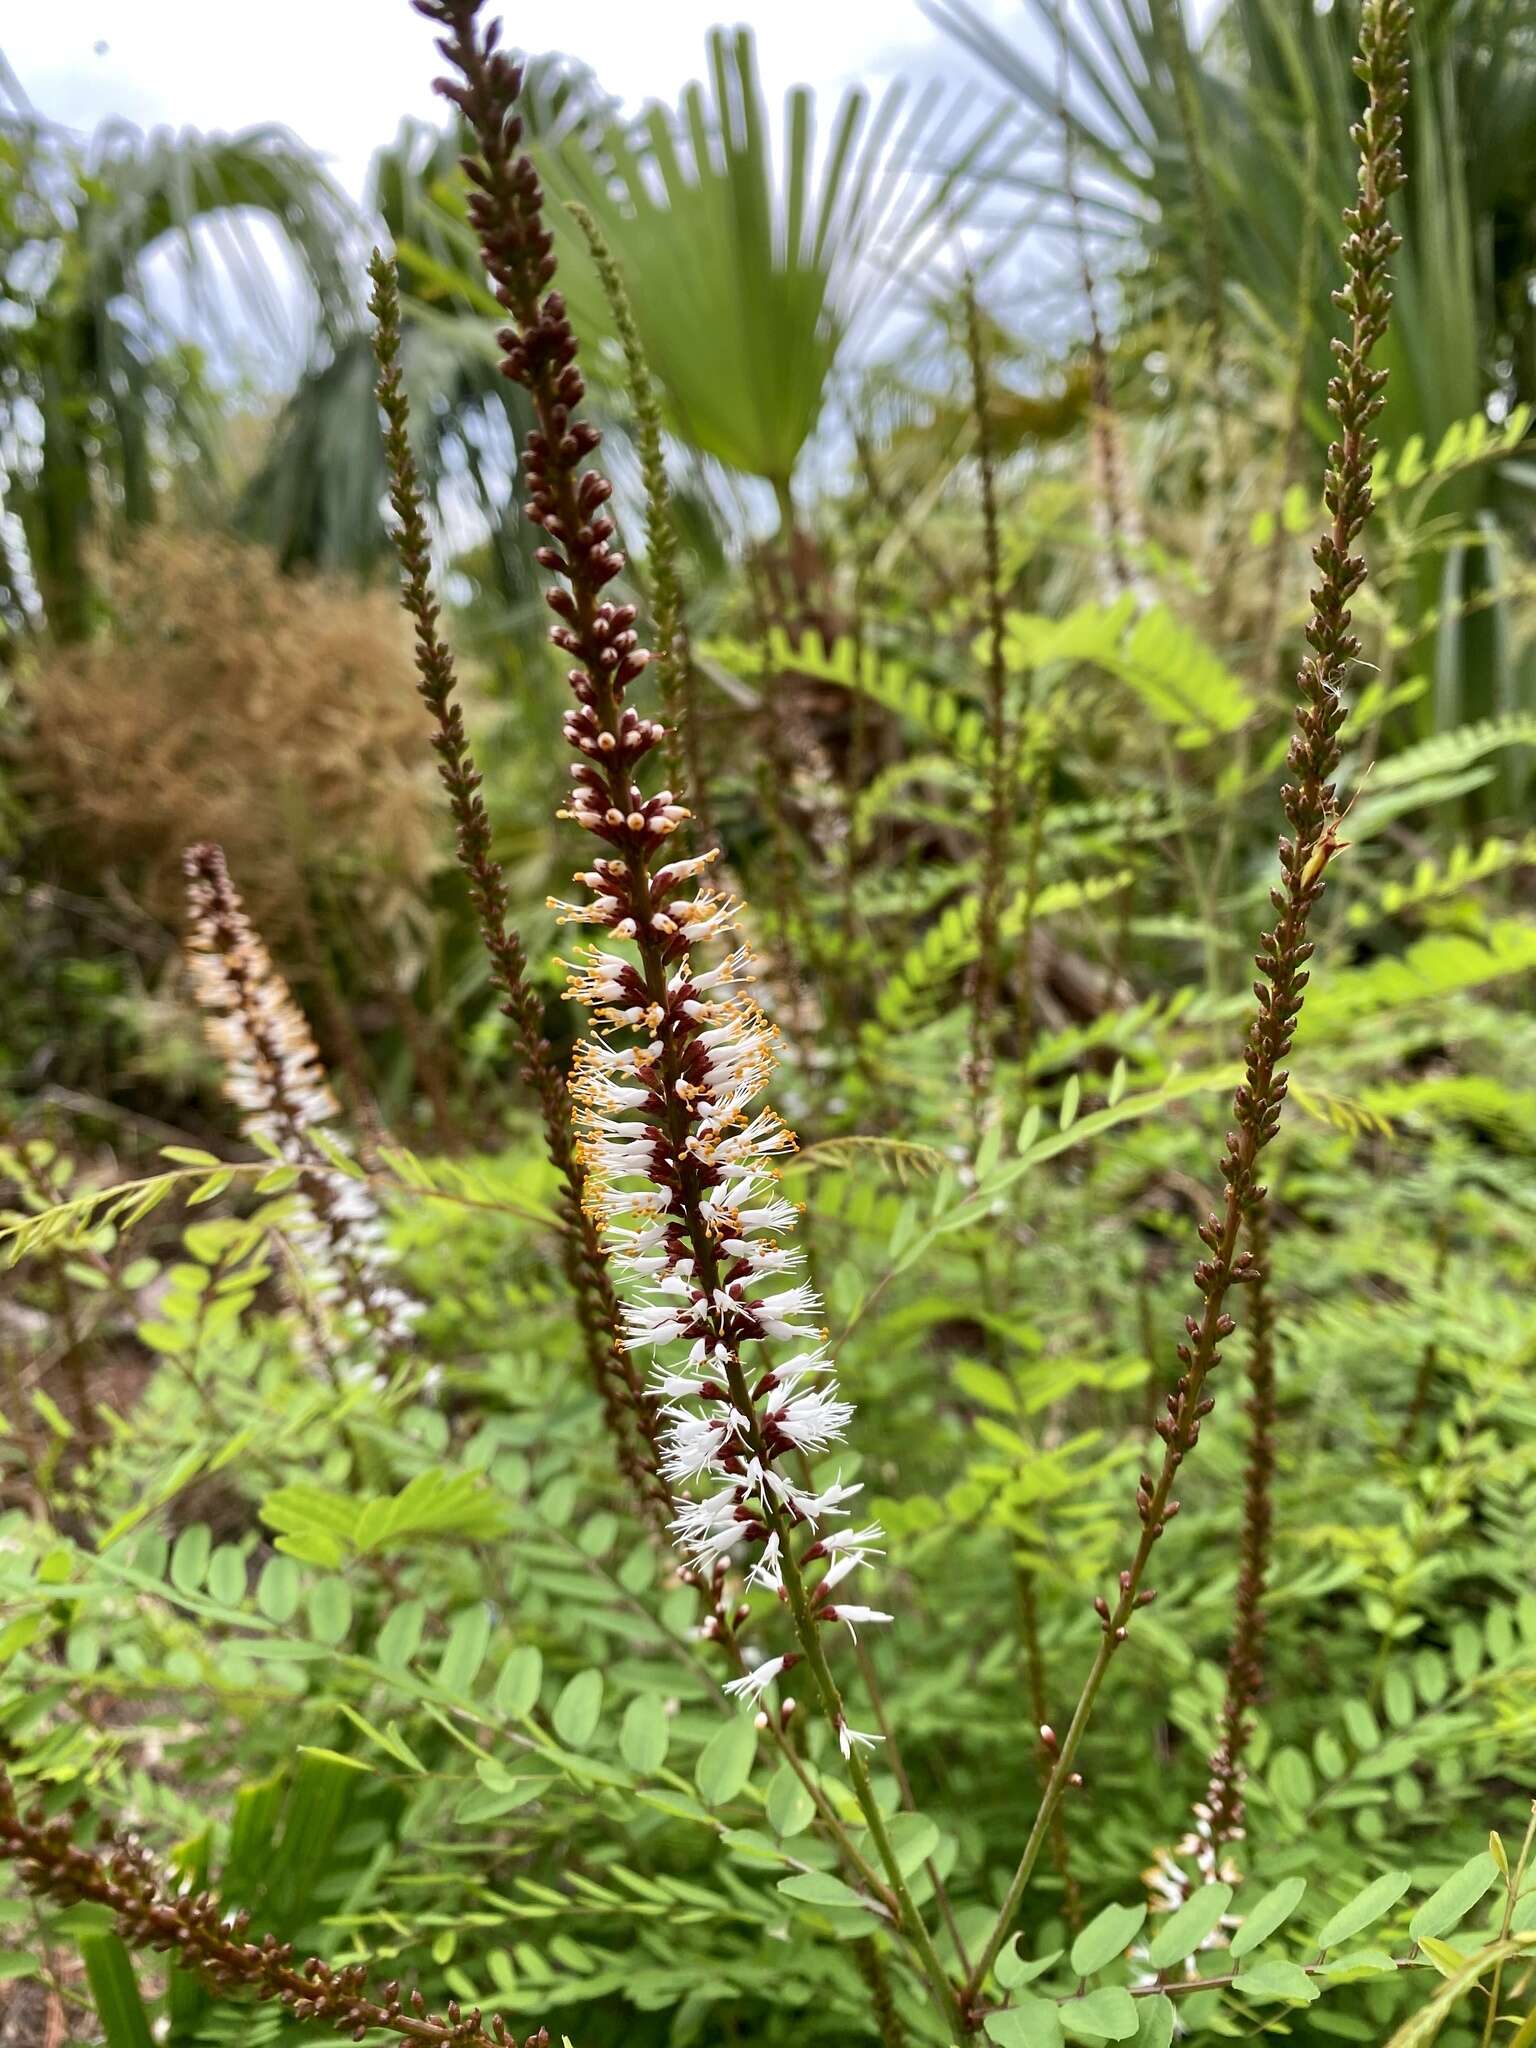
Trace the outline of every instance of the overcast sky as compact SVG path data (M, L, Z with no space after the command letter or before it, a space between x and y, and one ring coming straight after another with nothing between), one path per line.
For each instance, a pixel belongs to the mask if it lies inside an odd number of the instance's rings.
M0 45L38 113L83 131L114 114L145 126L162 123L227 129L279 120L326 156L348 190L359 193L371 151L391 136L402 114L439 114L429 87L435 68L431 29L401 0L267 0L250 9L191 0L15 0ZM977 76L961 52L928 23L914 0L727 0L582 0L541 8L526 1L506 9L508 42L527 48L558 47L591 64L606 88L634 102L653 97L674 100L682 83L701 74L705 32L714 21L745 19L756 28L765 88L773 106L790 84L806 83L829 95L850 79L877 83L898 72ZM984 12L1005 23L1023 17L1018 0L978 0Z

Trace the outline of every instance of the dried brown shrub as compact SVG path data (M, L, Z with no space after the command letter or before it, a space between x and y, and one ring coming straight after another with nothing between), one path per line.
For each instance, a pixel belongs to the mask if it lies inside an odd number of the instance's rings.
M192 840L215 839L225 846L266 929L280 934L300 916L308 884L322 878L326 892L362 890L382 923L418 897L439 856L433 776L421 729L408 637L390 589L363 589L348 581L283 575L267 550L211 534L165 531L146 534L105 573L111 623L92 643L56 650L27 679L34 770L68 864L115 871L150 909L174 919L181 881L180 850Z

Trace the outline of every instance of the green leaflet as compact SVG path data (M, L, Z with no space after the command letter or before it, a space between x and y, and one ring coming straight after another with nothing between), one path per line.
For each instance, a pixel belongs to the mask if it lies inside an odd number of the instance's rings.
M152 2048L153 2038L129 1953L118 1935L108 1932L95 1932L81 1936L80 1949L93 2001L109 2048Z

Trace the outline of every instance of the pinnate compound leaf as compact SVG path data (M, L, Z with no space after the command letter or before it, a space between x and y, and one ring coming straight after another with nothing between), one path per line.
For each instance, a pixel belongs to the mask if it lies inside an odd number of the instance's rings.
M893 1817L888 1824L888 1833L902 1876L911 1876L932 1855L940 1840L939 1826L927 1816L918 1813L902 1812Z
M393 1609L380 1630L375 1647L375 1659L388 1670L401 1671L407 1666L420 1643L426 1615L425 1603L418 1599L407 1599Z
M1058 1949L1032 1961L1023 1960L1017 1953L1017 1944L1021 1937L1015 1934L998 1955L994 1968L994 1975L999 1986L1006 1990L1013 1990L1028 1984L1042 1975L1061 1958L1064 1951Z
M1396 1974L1396 1962L1386 1950L1362 1949L1329 1959L1322 1972L1330 1982L1365 1981L1376 1976Z
M1092 2042L1134 2040L1140 2028L1135 1999L1123 1987L1107 1986L1091 1991L1082 1999L1069 2001L1059 2008L1064 2027L1076 2038Z
M1245 1996L1261 1999L1278 1999L1301 2003L1310 2003L1320 1996L1320 1988L1301 1966L1283 1959L1268 1958L1260 1960L1238 1976L1235 1988Z
M527 1715L536 1703L542 1682L543 1660L541 1652L533 1645L522 1645L512 1651L502 1665L493 1693L493 1703L497 1713L509 1719L518 1719Z
M782 1763L769 1784L766 1805L767 1817L776 1834L783 1840L803 1832L814 1817L815 1807L812 1797L788 1763Z
M247 1582L246 1562L242 1551L235 1544L224 1544L215 1549L210 1560L207 1575L207 1590L215 1600L228 1607L238 1607L245 1597Z
M281 1626L291 1619L298 1606L301 1592L301 1577L293 1559L276 1555L265 1564L257 1584L256 1600L262 1614Z
M803 1872L779 1881L777 1889L791 1899L812 1905L869 1911L868 1902L850 1887L837 1878L822 1872Z
M202 1584L211 1555L211 1537L207 1524L191 1524L179 1533L171 1553L169 1568L171 1583L179 1590L190 1594L198 1591Z
M311 1632L317 1641L328 1646L336 1646L347 1636L352 1620L352 1593L346 1581L337 1576L319 1579L309 1591L308 1613Z
M653 1694L641 1694L631 1701L621 1724L619 1743L621 1756L631 1769L642 1775L653 1775L664 1764L669 1745L669 1725L662 1701Z
M749 1779L757 1745L757 1733L753 1717L740 1713L723 1724L709 1740L697 1761L695 1779L700 1796L710 1805L723 1804L738 1796Z
M570 1749L580 1751L590 1743L596 1732L600 1716L604 1683L602 1673L595 1668L576 1673L562 1689L556 1700L551 1719L555 1735Z
M1137 2048L1170 2048L1175 2030L1175 2011L1172 2001L1161 1993L1138 2001L1138 2016L1139 2030L1136 2038Z
M491 1611L486 1603L479 1602L455 1616L436 1675L436 1683L443 1691L460 1696L467 1695L482 1664L490 1638L492 1626Z

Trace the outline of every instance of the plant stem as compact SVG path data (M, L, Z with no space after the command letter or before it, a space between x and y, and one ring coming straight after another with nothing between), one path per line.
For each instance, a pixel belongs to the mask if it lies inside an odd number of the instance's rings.
M1004 657L1004 600L994 454L983 338L974 277L967 271L962 286L981 497L987 650L985 693L988 745L988 769L977 936L978 950L971 995L970 1089L973 1136L978 1144L987 1118L994 1062L993 1027L1000 978L999 929L1007 878L1008 844L1016 786L1015 753L1008 726L1007 679Z
M1273 1296L1269 1284L1270 1228L1267 1207L1258 1208L1250 1221L1249 1241L1256 1275L1252 1298L1248 1412L1249 1437L1240 1561L1220 1732L1202 1815L1210 1855L1209 1880L1218 1877L1222 1847L1242 1834L1244 1757L1252 1732L1251 1714L1262 1684L1266 1624L1265 1603L1272 1536L1275 1403Z
M1522 1881L1536 1833L1536 1803L1533 1803L1531 1815L1515 1870L1507 1879L1505 1903L1497 1939L1501 1944L1508 1939L1514 1910L1519 1896ZM1501 1956L1493 1970L1483 2031L1481 2037L1481 2048L1491 2048L1497 2024L1502 1985L1503 1960Z
M877 1945L872 1937L864 1937L852 1944L855 1963L869 1991L883 2048L905 2048L907 2037L896 2012L888 1978Z
M894 1728L887 1713L883 1695L873 1663L863 1643L856 1644L856 1657L875 1718L886 1744L886 1756L900 1790L904 1807L911 1812L917 1811L916 1802ZM924 1869L934 1888L935 1897L963 1971L969 1969L969 1960L947 1888L933 1858L924 1859Z
M107 1908L128 1945L173 1953L184 1966L206 1978L220 1994L243 1991L261 2001L279 2005L297 2021L310 2021L355 2038L375 2029L437 2048L512 2048L512 2034L498 2015L481 2024L479 2012L465 2016L455 2004L441 2017L428 2013L418 1992L401 1999L398 1984L386 1985L377 2000L367 1992L362 1965L334 1969L317 1957L296 1966L292 1944L247 1939L248 1913L228 1914L211 1892L192 1893L164 1875L135 1841L109 1837L106 1856L98 1856L73 1845L71 1823L21 1813L7 1775L0 1767L0 1860L11 1862L28 1891L66 1905L88 1902ZM525 2048L547 2048L548 2036L542 2029L525 2043Z
M575 1303L588 1367L619 1462L647 1515L657 1524L670 1509L670 1493L659 1473L655 1414L619 1335L619 1314L605 1255L584 1206L584 1174L574 1143L567 1092L543 1032L542 1004L529 982L527 957L510 915L505 877L493 853L490 823L459 703L456 665L439 626L439 609L430 589L430 543L424 497L409 440L409 411L399 365L401 331L398 289L393 266L377 249L370 263L379 403L386 420L385 449L401 574L401 603L413 624L419 693L432 716L439 770L455 826L456 848L504 1015L511 1021L523 1061L523 1076L538 1100L550 1159L561 1179L562 1263Z
M1094 479L1109 559L1111 584L1118 593L1132 589L1132 577L1126 554L1126 523L1112 385L1081 200L1076 179L1076 134L1068 94L1071 48L1068 11L1064 5L1057 11L1060 32L1057 90L1062 136L1062 178L1068 203L1082 295L1089 322L1089 356L1092 404L1090 431L1094 460Z
M1015 1002L1016 1046L1020 1115L1027 1109L1029 1096L1029 1064L1034 1045L1035 1015L1034 929L1050 765L1042 753L1031 776L1028 799L1029 820L1026 830L1023 883L1023 913L1017 941Z
M1021 1634L1031 1713L1037 1732L1050 1724L1043 1653L1039 1635L1034 1572L1021 1564L1015 1564L1015 1581L1019 1605ZM1062 1883L1064 1918L1075 1933L1082 1925L1081 1893L1072 1869L1063 1807L1059 1803L1052 1811L1049 1826L1052 1859ZM1038 1749L1043 1772L1049 1773L1050 1754L1041 1741Z

